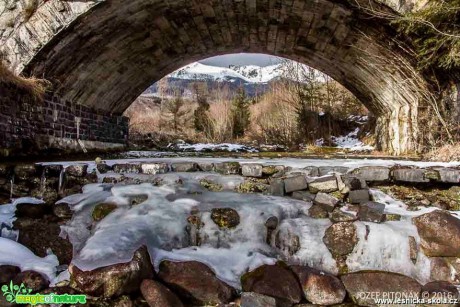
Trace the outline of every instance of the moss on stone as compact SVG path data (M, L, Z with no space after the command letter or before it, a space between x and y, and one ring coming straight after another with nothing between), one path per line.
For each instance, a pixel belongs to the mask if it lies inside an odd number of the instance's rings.
M386 214L386 221L400 221L401 219L401 215L397 214Z
M272 176L280 171L276 167L276 166L269 165L271 166L264 166L262 169L262 174L265 176Z
M116 209L117 209L117 205L113 203L103 203L96 205L97 206L93 209L92 216L93 220L96 221L100 221Z
M212 192L219 192L223 190L223 186L220 184L214 183L206 179L202 179L201 181L200 179L200 185L208 190Z
M267 191L267 185L262 184L262 183L250 181L246 181L235 188L238 193L262 193Z
M240 221L240 219L239 215L237 211L231 208L214 208L211 212L211 218L214 222L217 225L221 228L234 228L239 225Z

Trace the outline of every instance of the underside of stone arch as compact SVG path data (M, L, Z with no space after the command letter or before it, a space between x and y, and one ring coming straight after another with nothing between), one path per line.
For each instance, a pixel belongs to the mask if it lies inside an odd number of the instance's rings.
M73 2L50 0L40 6L35 14L26 22L22 22L1 37L1 50L14 72L46 78L54 83L56 93L66 100L114 114L121 114L149 85L175 70L191 62L212 56L229 53L244 52L264 53L296 60L319 70L335 79L357 96L378 118L377 130L379 147L394 154L401 154L417 150L417 111L427 89L427 84L414 68L413 57L406 51L410 47L402 38L396 39L394 29L385 21L368 15L366 8L395 12L391 8L377 1L299 0L282 1L278 0L116 0Z

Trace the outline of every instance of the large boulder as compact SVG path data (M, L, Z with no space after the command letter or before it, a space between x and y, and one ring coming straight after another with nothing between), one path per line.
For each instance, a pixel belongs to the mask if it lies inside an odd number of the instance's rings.
M281 263L273 265L264 265L252 271L245 274L241 277L241 282L243 291L248 292L253 292L273 297L277 300L278 304L295 304L300 302L302 297L302 291L295 275L288 267Z
M396 293L402 297L416 298L419 297L422 287L417 281L409 277L400 274L380 271L360 271L343 275L340 277L351 299L357 304L361 306L375 306L376 304L375 299L382 298L392 299L388 295L392 293Z
M143 296L147 302L150 307L155 307L159 306L164 307L183 307L183 305L179 298L171 291L163 285L153 280L146 279L142 281L140 289Z
M426 255L432 257L460 257L460 219L452 216L449 212L438 210L413 218L413 222L417 228L421 241L421 248Z
M144 279L152 279L154 276L154 270L147 248L143 246L135 252L131 261L126 263L122 263L100 268L90 271L83 271L71 263L69 267L69 271L71 275L70 282L70 286L78 291L92 296L108 298L119 296L123 294L128 294L139 290L141 283Z
M346 290L339 278L333 275L313 268L302 266L291 266L292 271L295 273L299 280L306 299L310 302L316 305L333 305L342 303L346 295Z
M352 252L355 246L358 242L357 230L355 225L350 222L340 222L332 225L327 229L323 238L323 241L331 253L335 257L341 257L346 256Z
M202 263L194 261L182 262L174 262L165 260L160 263L158 276L166 285L182 298L185 303L199 305L211 304L213 305L229 303L235 295L235 290L231 287L217 278L214 273L209 267Z

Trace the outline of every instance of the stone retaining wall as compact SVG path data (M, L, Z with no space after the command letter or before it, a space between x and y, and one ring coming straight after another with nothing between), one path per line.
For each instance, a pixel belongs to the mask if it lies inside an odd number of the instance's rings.
M18 98L24 95L9 93L12 95L4 95L0 96L0 151L7 155L15 151L31 152L37 150L54 149L56 142L49 142L50 138L59 139L88 141L121 144L125 144L128 138L128 130L129 118L121 116L111 115L104 112L66 101L52 95L47 95L43 103L34 102L27 99Z

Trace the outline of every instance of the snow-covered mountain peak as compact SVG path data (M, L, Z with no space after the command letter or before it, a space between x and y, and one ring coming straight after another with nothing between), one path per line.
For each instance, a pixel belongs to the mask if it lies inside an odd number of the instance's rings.
M240 66L230 66L229 68L206 65L198 62L195 62L184 67L172 73L167 77L188 80L199 80L222 81L227 81L234 82L238 80L248 83L267 83L279 77L283 74L282 64L278 64L269 66L262 67L254 65Z

